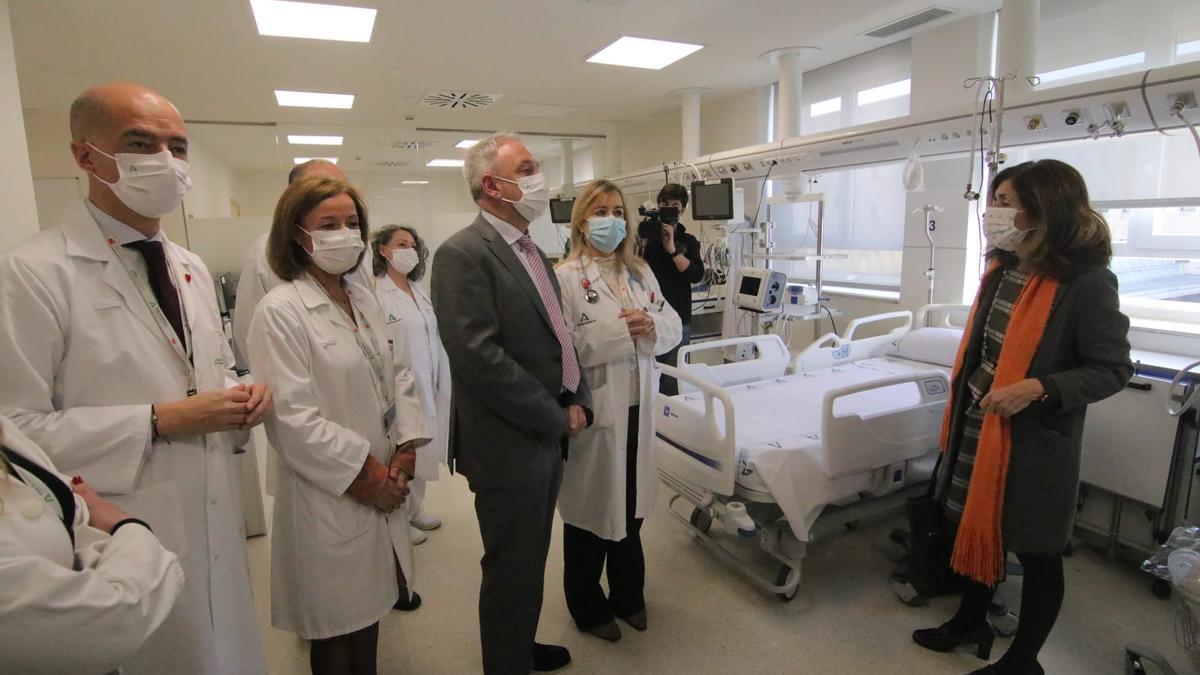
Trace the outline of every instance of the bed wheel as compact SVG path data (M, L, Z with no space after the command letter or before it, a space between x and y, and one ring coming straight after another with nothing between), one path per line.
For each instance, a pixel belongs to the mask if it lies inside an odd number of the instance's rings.
M689 521L692 526L702 533L708 533L712 523L712 516L706 511L699 508L694 508L690 517Z
M1171 598L1172 590L1170 583L1168 581L1161 579L1154 579L1151 589L1153 595L1158 598L1165 600Z
M784 563L780 568L777 574L775 582L777 586L783 586L795 580L799 577L799 572L788 565ZM799 584L798 584L789 592L782 592L775 594L785 603L792 601L797 596L799 588Z

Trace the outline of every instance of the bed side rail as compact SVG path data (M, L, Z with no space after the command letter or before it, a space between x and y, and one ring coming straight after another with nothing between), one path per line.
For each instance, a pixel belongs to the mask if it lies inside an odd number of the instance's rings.
M685 396L703 397L704 410L698 410L674 397L657 394L653 408L656 418L659 470L674 478L721 495L733 495L737 469L736 423L733 404L728 394L717 385L682 369L661 365L662 372L692 386L695 391Z
M938 444L942 419L949 391L949 379L943 371L930 370L904 374L830 390L824 394L822 431L824 468L831 480L850 474L870 470L922 456ZM909 383L914 384L919 395L917 402L907 401L892 409L878 410L868 415L853 413L835 414L834 408L840 398Z
M851 321L842 336L832 333L825 334L796 355L789 366L788 373L795 373L822 369L849 362L882 355L894 340L911 329L913 316L910 311L897 311L863 317ZM892 322L898 319L903 319L904 323L879 336L854 339L854 335L865 326L883 322Z

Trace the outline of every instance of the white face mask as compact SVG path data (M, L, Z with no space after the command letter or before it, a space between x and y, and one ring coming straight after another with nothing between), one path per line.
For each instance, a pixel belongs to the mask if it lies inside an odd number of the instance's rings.
M517 184L522 193L522 198L516 201L504 199L513 205L516 209L527 221L532 222L542 215L548 207L549 201L549 193L543 174L539 173L529 176L522 177L517 180L497 176L493 178Z
M341 275L354 268L359 261L364 244L357 229L351 229L307 231L299 228L311 237L313 250L310 255L314 263L321 269L330 274Z
M984 219L985 235L989 247L1006 251L1013 251L1025 238L1028 231L1020 229L1015 225L1015 217L1021 210L1009 207L991 207L985 212Z
M121 153L110 155L88 143L93 150L116 161L119 176L116 182L110 183L96 176L98 180L106 184L118 199L133 211L147 218L158 218L178 208L191 186L189 163L177 158L168 150L153 154Z
M419 263L419 255L415 248L396 248L392 253L389 261L392 267L402 275L407 276Z

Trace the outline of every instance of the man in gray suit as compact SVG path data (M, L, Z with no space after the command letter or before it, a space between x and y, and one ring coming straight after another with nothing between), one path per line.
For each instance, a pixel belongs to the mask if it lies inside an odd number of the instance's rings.
M560 669L571 660L566 648L534 643L541 606L545 566L568 437L576 435L590 423L591 398L561 308L561 293L549 262L528 235L529 224L544 212L549 200L538 163L518 136L499 133L479 142L469 151L463 172L481 212L474 222L438 247L432 272L432 299L452 375L453 394L449 449L451 466L469 478L484 547L479 610L484 672L506 675Z

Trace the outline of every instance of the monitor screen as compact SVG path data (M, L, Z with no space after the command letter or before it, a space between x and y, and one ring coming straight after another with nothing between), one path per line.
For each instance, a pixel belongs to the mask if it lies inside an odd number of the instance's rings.
M739 294L753 297L757 297L763 280L759 276L743 275L740 283Z
M550 200L551 222L561 224L569 224L571 221L571 215L574 203L574 198L558 198Z
M726 178L718 180L695 181L691 185L692 216L694 220L731 220L734 216L733 193L733 179Z

